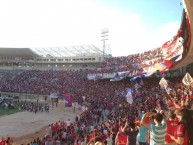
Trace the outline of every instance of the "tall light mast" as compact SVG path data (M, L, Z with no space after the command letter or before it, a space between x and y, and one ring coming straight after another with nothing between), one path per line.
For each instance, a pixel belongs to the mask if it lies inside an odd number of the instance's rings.
M109 30L108 28L104 28L104 30L103 28L101 34L102 40L100 41L103 41L103 61L105 57L105 54L107 54L106 47L106 41L108 40L108 36Z

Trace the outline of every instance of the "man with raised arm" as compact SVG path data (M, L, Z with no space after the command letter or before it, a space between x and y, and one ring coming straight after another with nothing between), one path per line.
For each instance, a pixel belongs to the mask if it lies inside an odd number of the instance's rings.
M166 124L164 118L164 116L160 113L147 112L143 117L141 122L145 127L149 129L150 133L150 145L164 145L164 140L166 133ZM147 124L146 122L146 118L148 117L152 117L153 121L154 122Z

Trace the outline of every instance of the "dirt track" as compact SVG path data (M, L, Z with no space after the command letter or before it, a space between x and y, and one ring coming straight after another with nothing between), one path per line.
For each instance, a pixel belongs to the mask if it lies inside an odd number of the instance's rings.
M5 137L9 136L13 137L14 141L14 145L20 145L22 142L24 145L27 143L28 143L39 136L39 137L43 137L45 135L46 127L47 126L51 123L53 123L60 120L66 120L69 118L73 121L76 115L81 113L80 111L76 111L76 113L74 113L72 112L72 108L64 108L64 104L63 103L59 103L58 107L53 110L49 110L51 111L49 113L43 112L38 112L37 114L30 112L26 112L28 111L18 113L11 115L0 117L0 138L1 136Z

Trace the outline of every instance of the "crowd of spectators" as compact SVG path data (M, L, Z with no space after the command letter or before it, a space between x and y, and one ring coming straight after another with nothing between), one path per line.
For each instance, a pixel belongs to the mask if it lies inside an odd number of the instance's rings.
M134 69L142 69L142 68L150 66L157 63L163 62L163 55L161 49L162 48L159 48L155 49L141 53L136 54L132 55L117 57L108 58L99 65L97 69L98 71L96 72L105 73L110 73L120 71L118 72L125 71L126 71Z
M50 104L48 103L38 103L30 102L30 103L25 101L21 101L19 104L19 110L22 111L27 111L36 113L39 112L49 112L50 106Z
M15 80L9 80L5 83L8 85L1 86L2 91L4 89L25 92L25 88L29 87L31 93L48 94L50 88L51 92L68 93L72 93L72 100L82 106L85 105L87 109L78 117L77 117L75 122L67 123L66 121L62 120L48 126L47 133L43 138L40 137L30 143L31 145L52 144L92 144L101 142L109 145L113 144L120 145L118 140L129 141L131 145L136 145L132 142L138 142L143 145L143 143L149 143L153 140L151 133L155 127L152 123L151 125L147 124L152 121L152 116L157 119L157 126L161 125L163 118L163 112L166 113L174 109L173 116L171 114L166 120L170 117L180 122L180 112L182 116L184 114L178 110L182 109L188 110L186 113L192 108L193 90L192 86L186 86L181 83L182 77L165 78L168 80L168 85L171 90L169 95L159 85L160 78L147 78L143 80L138 80L134 82L129 82L126 80L115 82L111 82L107 80L88 81L85 76L90 72L86 70L74 71L43 71L32 70L34 71L25 72L15 78ZM167 138L180 144L179 141L183 136L183 128L187 127L187 123L179 127L179 131L177 135L173 132L167 133ZM133 103L129 104L126 100L126 95L129 88L134 88L133 97ZM187 135L190 139L192 131L186 128L187 131L186 136L186 143L187 141ZM189 119L186 115L185 119L192 121L191 115L189 115ZM191 129L192 125L189 121L188 125ZM162 125L163 128L169 125ZM178 119L172 117L176 115ZM8 84L11 82L14 86ZM166 138L166 132L163 137ZM175 127L178 127L178 122ZM166 121L167 124L170 121Z
M149 145L159 144L161 145L165 143L171 144L175 142L178 144L188 145L188 140L192 142L189 145L193 144L192 139L193 126L191 121L193 121L191 113L192 108L193 90L193 86L185 86L182 82L182 77L175 77L167 78L170 89L169 93L162 89L159 85L160 78L153 77L142 80L130 81L126 80L111 82L108 80L99 80L95 81L91 80L87 80L87 75L91 73L102 72L108 73L118 71L127 71L134 68L138 69L163 61L160 48L154 50L145 52L141 54L130 55L126 57L116 57L107 59L99 66L97 70L68 70L64 71L52 70L43 71L37 70L24 71L12 78L7 77L0 85L0 91L5 92L13 92L20 93L48 95L52 92L60 94L70 93L72 97L72 102L86 108L79 117L76 117L75 122L61 120L55 123L48 125L47 132L44 138L39 137L31 142L30 145L58 145L69 144L82 145L91 144L126 145L126 141L130 145L135 145L138 141L140 145L151 144ZM32 112L47 110L45 106L38 106L35 104L28 104L22 103L20 107L23 110L28 110ZM128 103L125 97L129 89L132 89L133 103ZM154 132L162 132L161 134L157 134Z
M12 145L13 143L13 139L10 137L5 137L7 138L2 137L0 140L0 144L3 145Z
M9 73L5 73L3 78L4 78L2 82L0 84L0 91L5 92L12 92L32 94L38 94L47 95L51 93L49 92L55 92L60 94L60 93L68 91L76 91L77 95L79 90L80 93L84 92L84 94L86 89L82 89L81 83L83 85L85 81L86 83L87 77L85 77L89 74L106 73L112 73L124 71L130 71L134 73L135 73L135 71L143 70L143 68L148 67L154 64L159 63L164 61L163 58L163 53L161 48L157 48L152 50L141 53L126 56L107 58L102 62L100 64L95 70L83 69L85 70L64 70L66 71L50 70L44 71L36 70L26 71L17 73L17 75L11 75L15 77L10 77ZM76 90L72 89L74 88L78 88Z
M0 100L0 107L3 109L14 109L15 106L14 105L13 101L7 100Z

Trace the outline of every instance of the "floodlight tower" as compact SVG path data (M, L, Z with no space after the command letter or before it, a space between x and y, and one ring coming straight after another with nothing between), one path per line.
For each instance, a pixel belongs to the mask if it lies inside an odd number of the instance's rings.
M108 28L104 28L104 30L103 28L101 34L102 40L100 41L103 41L103 61L106 53L106 42L108 39L108 35L109 31Z

